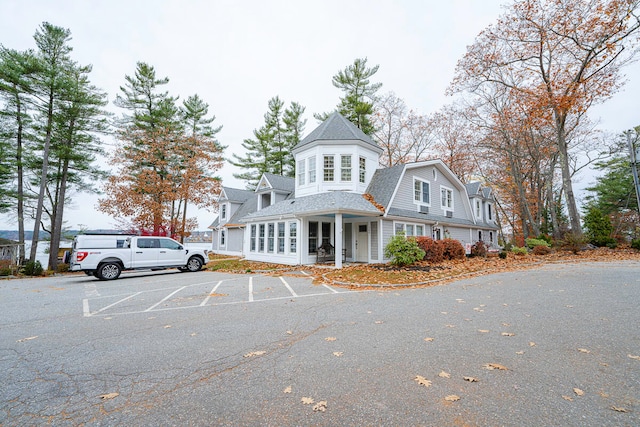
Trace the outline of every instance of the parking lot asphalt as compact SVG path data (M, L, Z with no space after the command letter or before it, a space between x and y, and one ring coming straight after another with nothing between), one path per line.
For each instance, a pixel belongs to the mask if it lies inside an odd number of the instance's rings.
M640 426L640 262L627 262L548 265L535 270L490 275L427 288L354 292L311 282L309 278L209 273L133 273L110 283L79 275L0 281L1 318L0 323L0 426L43 425L120 425L135 426L158 425L275 425L576 426Z

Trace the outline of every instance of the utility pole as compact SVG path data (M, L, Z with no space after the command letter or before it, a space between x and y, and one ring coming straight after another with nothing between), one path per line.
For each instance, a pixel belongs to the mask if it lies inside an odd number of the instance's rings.
M638 163L640 155L640 147L638 143L632 140L632 132L631 130L627 132L627 141L629 146L630 152L630 160L633 176L635 187L639 214L640 212L640 181L638 175Z

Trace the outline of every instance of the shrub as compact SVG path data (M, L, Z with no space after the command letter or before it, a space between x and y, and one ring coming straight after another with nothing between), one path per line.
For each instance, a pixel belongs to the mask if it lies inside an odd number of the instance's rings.
M638 239L632 239L631 244L631 248L638 250L640 250L640 238L636 238Z
M466 252L463 246L459 241L455 239L448 238L437 242L443 247L444 258L449 260L464 259L466 255Z
M14 273L14 269L12 265L10 260L0 260L0 276L6 276L13 275Z
M538 245L533 247L532 253L535 255L547 255L552 252L551 248L545 245Z
M571 232L567 232L563 237L561 245L563 248L571 251L576 255L588 242L588 238L584 235Z
M43 268L40 262L36 260L35 262L33 261L27 261L23 267L22 269L22 273L29 276L41 276L43 273Z
M425 260L431 263L440 263L445 259L444 254L444 248L440 241L436 241L431 238L427 237L417 237L416 241L418 245L425 253L424 260Z
M499 252L499 255L498 253L500 259L506 259L507 257L507 251L503 250Z
M535 248L536 246L540 246L551 247L550 243L545 240L541 239L527 238L525 242L526 242L526 246L531 249Z
M478 241L472 245L470 255L473 257L486 257L487 255L487 247L484 242L480 241Z
M510 251L516 255L523 256L527 254L528 252L526 247L521 247L513 246Z
M392 237L388 244L386 246L384 252L384 256L391 259L390 263L395 266L403 266L408 265L425 258L425 251L420 248L415 238L406 238L403 232Z
M587 230L585 234L591 244L600 247L606 246L615 248L617 246L617 242L612 236L614 228L609 217L599 209L592 206L584 217L584 225Z

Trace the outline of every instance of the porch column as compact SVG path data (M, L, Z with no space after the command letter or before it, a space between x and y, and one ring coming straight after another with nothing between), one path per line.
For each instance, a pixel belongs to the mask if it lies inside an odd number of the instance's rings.
M335 268L342 268L342 262L343 240L343 222L341 213L336 213L335 218L335 243L334 247L335 257Z

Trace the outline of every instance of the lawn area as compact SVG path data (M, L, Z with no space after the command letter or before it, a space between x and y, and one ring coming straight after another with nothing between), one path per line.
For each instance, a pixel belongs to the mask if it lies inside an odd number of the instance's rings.
M284 275L297 274L302 271L311 276L319 283L327 283L339 286L354 287L391 285L404 286L430 286L444 283L458 278L503 272L530 269L548 263L571 262L606 262L624 260L640 260L640 252L627 248L617 249L599 248L574 254L567 251L555 251L547 255L539 256L530 254L524 255L509 254L505 260L496 256L469 258L463 260L447 261L434 265L423 261L404 267L394 267L388 264L348 264L341 269L336 269L329 265L316 265L292 266L270 263L264 263L217 255L215 259L207 263L207 270L234 273L255 273Z

